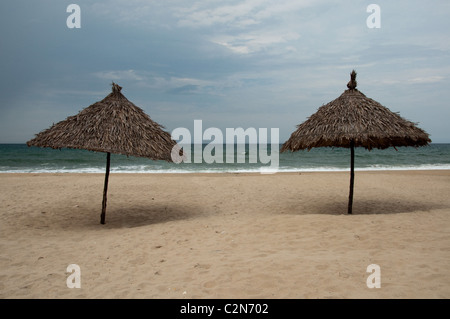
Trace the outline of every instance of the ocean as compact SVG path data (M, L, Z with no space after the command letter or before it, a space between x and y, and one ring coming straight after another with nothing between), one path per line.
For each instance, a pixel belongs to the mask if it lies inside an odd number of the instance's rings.
M234 145L233 156L227 157L226 147L223 148L223 155L218 148L211 150L212 146L205 143L202 147L191 145L191 163L171 163L164 161L156 161L145 158L111 154L111 173L232 173L255 172L267 173L280 172L340 171L348 171L350 166L350 149L340 148L316 148L309 151L287 152L282 153L272 152L269 145L267 149L254 148L250 145ZM0 173L105 173L106 157L105 153L71 149L56 150L47 148L29 147L25 144L0 144ZM406 147L391 148L384 150L375 149L371 151L361 148L355 148L355 170L421 170L450 169L450 144L430 144L429 146L416 148ZM262 153L265 157L260 157Z

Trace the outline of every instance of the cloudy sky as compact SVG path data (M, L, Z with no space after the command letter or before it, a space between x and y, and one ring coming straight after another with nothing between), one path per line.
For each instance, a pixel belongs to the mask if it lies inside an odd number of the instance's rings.
M98 101L110 93L112 80L122 86L122 93L170 132L177 127L185 127L193 131L194 120L202 119L204 128L279 128L281 143L320 106L338 97L345 90L352 68L357 71L358 88L367 96L414 122L430 134L433 142L450 142L450 84L450 0L417 1L309 0L290 0L188 1L184 0L146 1L142 0L68 1L57 0L46 1L1 0L0 5L0 143L24 143L40 131ZM66 21L72 12L65 11L71 3L79 5L81 28L68 28ZM367 7L373 3L380 7L380 28L369 28Z

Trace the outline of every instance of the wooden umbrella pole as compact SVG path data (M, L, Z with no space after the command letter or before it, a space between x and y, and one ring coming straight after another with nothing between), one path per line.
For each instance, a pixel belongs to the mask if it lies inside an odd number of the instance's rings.
M107 156L107 160L105 178L103 196L102 207L101 220L101 224L105 224L106 205L107 199L107 192L108 184L110 169L110 155L111 155L108 151Z
M348 207L348 214L352 214L353 195L354 181L354 140L351 140L350 144L351 152L351 164L350 183L350 189Z

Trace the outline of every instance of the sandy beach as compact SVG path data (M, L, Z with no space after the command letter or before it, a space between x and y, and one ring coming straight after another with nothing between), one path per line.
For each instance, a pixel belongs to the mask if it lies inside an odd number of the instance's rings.
M110 174L106 225L99 224L104 178L104 174L0 174L0 298L255 298L292 299L327 298L450 298L450 171L384 171L356 172L353 215L346 215L349 184L349 172L283 173L270 175L248 174ZM66 282L70 274L66 270L69 264L79 264L81 288L68 288ZM368 288L366 281L369 275L367 268L372 263L380 266L380 288Z

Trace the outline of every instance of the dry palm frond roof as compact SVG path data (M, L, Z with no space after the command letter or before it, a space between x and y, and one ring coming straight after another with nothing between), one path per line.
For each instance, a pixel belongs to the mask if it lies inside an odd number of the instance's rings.
M350 147L350 143L353 139L355 147L364 147L369 150L375 148L382 149L399 146L424 146L431 142L428 134L414 123L407 120L370 98L366 97L363 93L356 89L356 74L354 70L351 74L351 80L347 85L348 89L336 99L321 107L295 130L283 145L281 151L289 150L294 151L316 147Z
M163 126L155 122L141 109L128 100L121 92L121 87L113 82L111 93L102 100L93 104L79 112L77 115L71 116L64 120L37 134L35 138L27 142L27 146L49 147L55 149L65 148L84 149L92 151L115 153L130 156L146 157L150 159L171 161L171 151L176 142L171 139L171 135L163 130Z

